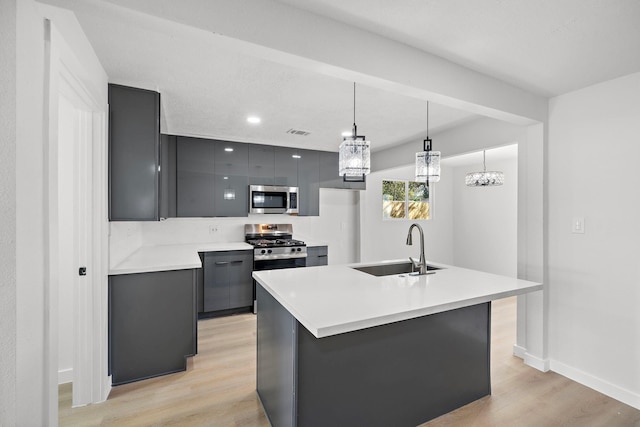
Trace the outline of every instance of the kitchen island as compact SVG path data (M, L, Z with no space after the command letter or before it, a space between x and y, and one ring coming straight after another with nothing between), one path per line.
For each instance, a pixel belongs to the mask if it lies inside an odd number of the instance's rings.
M273 426L353 425L382 426L414 426L490 394L490 305L492 300L542 290L542 284L449 266L427 275L392 274L378 277L352 268L366 266L362 264L351 266L332 266L253 272L258 283L257 392ZM381 264L393 265L404 261L389 261Z

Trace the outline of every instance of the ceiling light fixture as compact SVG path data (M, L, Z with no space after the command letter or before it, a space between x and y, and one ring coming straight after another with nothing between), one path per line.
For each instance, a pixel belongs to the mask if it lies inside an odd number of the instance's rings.
M365 136L361 136L357 135L357 127L355 121L356 93L356 84L354 81L353 86L353 113L354 119L352 132L347 135L343 135L343 141L339 148L339 175L343 177L343 181L348 182L365 182L365 176L370 173L370 141L367 141Z
M503 185L504 181L504 173L497 171L486 171L486 153L483 149L483 172L476 172L468 173L465 178L465 185L472 187L479 187L498 186Z
M234 149L230 147L228 147L224 148L224 151L227 152L233 152L234 150Z
M427 136L425 140L423 140L423 151L416 153L416 158L415 163L416 167L415 174L415 180L418 182L438 182L440 179L440 163L441 153L438 151L432 151L432 141L429 137L429 103L427 100Z
M252 124L259 124L261 121L260 117L254 116L249 116L246 121Z
M302 157L298 154L294 154L293 153L292 158L299 159Z

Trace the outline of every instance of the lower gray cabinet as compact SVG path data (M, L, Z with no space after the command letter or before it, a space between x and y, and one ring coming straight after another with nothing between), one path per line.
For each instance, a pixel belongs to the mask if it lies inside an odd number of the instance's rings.
M253 281L251 276L253 267L253 254L251 250L241 251L210 252L204 253L204 267L203 312L210 312L248 307L253 305Z
M186 370L186 356L191 356L197 353L197 322L195 269L167 271L109 276L109 314L108 318L109 332L109 367L113 386L180 371Z
M307 254L306 265L307 267L318 266L324 266L328 264L328 246L313 246L311 247L307 247Z

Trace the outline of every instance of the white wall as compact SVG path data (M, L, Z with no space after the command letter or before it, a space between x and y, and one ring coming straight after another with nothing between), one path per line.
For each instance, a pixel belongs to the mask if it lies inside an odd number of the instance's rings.
M640 228L637 221L640 202L638 163L640 156L640 72L554 98L550 102L548 173L549 197L548 265L549 269L549 325L551 369L592 387L640 409L640 271L638 259L640 252ZM572 217L585 217L585 234L572 234Z
M415 230L414 245L406 246L406 238L410 225L415 222L421 225L424 231L425 241L425 255L428 261L453 264L452 230L453 224L451 177L451 169L443 166L440 182L433 184L431 189L433 214L432 219L415 221L383 219L382 210L382 180L415 180L415 165L401 167L372 173L367 178L367 190L361 194L361 238L360 242L361 252L361 262L371 262L383 260L406 259L411 256L417 258L419 254L418 234Z
M487 152L488 162L487 169L502 171L505 175L505 185L493 187L467 187L464 182L467 172L483 171L483 163L455 167L452 174L453 206L453 265L517 278L517 208L518 186L517 157L496 161L491 161L490 152Z
M16 0L0 0L0 59L0 153L0 206L0 335L1 339L0 354L0 425L12 426L16 424L16 351L17 329L16 304L17 283L16 272L16 161L16 60Z
M112 267L141 245L150 245L201 242L240 242L244 240L244 225L254 223L293 223L294 238L303 240L310 245L329 245L329 264L351 263L357 261L357 234L359 230L358 205L359 191L330 189L320 189L320 217L299 217L287 215L252 215L248 217L230 218L172 218L159 222L111 222L110 244ZM210 233L211 226L218 228L216 232Z
M16 425L47 425L48 404L46 392L49 378L46 374L45 329L46 310L45 291L45 223L44 172L45 166L43 133L44 89L44 25L33 1L17 1L17 95L16 110L17 124L16 147L16 267L17 290L15 303L17 312Z

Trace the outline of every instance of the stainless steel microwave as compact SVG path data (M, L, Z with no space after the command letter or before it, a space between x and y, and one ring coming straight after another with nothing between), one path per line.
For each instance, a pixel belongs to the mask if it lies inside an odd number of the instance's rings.
M285 213L290 214L299 212L298 205L298 187L271 186L257 185L249 185L249 213L258 214L281 214Z

